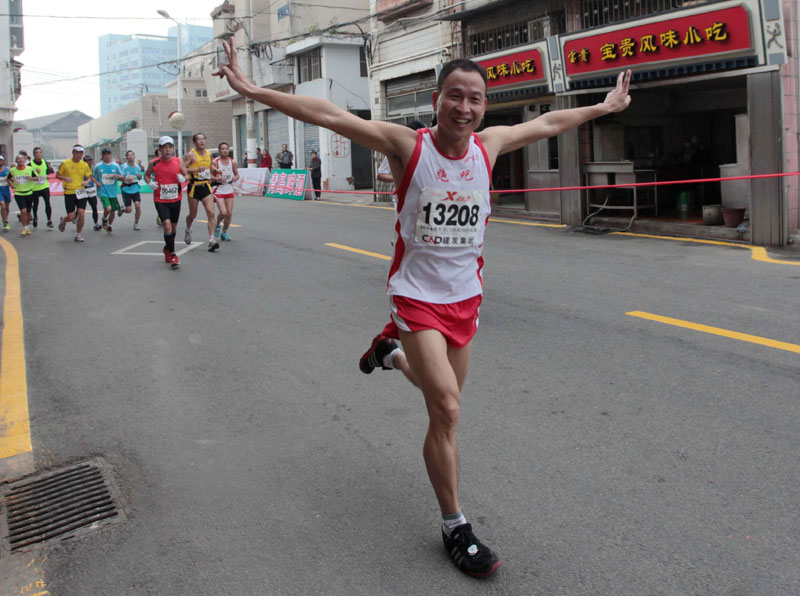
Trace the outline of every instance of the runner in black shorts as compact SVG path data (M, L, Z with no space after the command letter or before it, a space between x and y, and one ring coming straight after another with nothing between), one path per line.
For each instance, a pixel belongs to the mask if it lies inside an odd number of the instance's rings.
M74 239L76 243L85 241L81 234L84 223L84 213L87 201L86 194L86 187L91 184L91 168L83 159L84 149L81 145L75 145L72 150L72 159L64 161L59 168L56 177L63 182L65 206L67 214L66 218L61 218L58 227L60 232L64 232L67 223L76 220L77 226L77 232Z
M188 189L190 211L186 218L185 243L190 244L192 240L191 231L191 226L197 215L198 203L202 202L207 214L209 235L208 252L215 252L219 247L219 241L214 237L215 223L214 197L212 191L211 180L218 173L212 162L210 153L205 149L206 141L205 134L198 133L193 136L195 147L184 156L183 165L191 176L190 183Z
M160 157L149 164L144 176L145 181L154 191L153 195L157 213L162 222L165 244L163 250L166 262L176 269L179 265L179 260L175 250L175 239L180 213L182 195L181 184L185 181L187 174L181 159L173 156L174 144L171 137L164 136L159 139Z

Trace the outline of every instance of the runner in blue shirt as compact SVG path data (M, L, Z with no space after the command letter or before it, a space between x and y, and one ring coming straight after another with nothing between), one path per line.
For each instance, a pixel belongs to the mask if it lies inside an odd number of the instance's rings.
M132 150L128 150L126 154L126 163L120 167L124 176L121 188L121 197L124 202L124 208L120 208L117 212L117 216L121 217L123 213L131 213L131 208L132 202L135 207L135 221L133 227L134 230L140 230L139 220L141 215L140 200L140 189L139 182L142 178L143 174L142 168L136 162L136 158L135 154Z
M104 208L102 224L108 234L112 234L112 226L116 213L120 208L117 199L117 181L124 178L120 165L112 161L112 151L108 148L102 149L102 162L97 164L93 170L93 174L98 186L98 195L103 204Z
M5 164L5 160L4 156L0 155L0 210L2 213L3 229L4 233L10 230L10 225L7 220L8 220L9 208L11 200L11 195L8 183L8 177L10 173L9 169Z

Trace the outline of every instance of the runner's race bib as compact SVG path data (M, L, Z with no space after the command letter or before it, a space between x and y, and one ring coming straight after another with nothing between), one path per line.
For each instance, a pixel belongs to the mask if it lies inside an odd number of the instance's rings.
M15 184L22 185L29 183L31 179L29 176L15 176L14 178Z
M8 186L8 182L7 178L3 177L1 177L0 180L0 187L6 187Z
M202 181L203 180L209 180L211 174L210 170L206 169L205 170L199 171L197 174L197 179Z
M75 195L77 199L85 199L89 197L89 190L91 189L84 188L80 188L75 190Z
M105 185L111 185L115 183L116 181L113 174L102 174L101 179L102 184Z
M179 199L179 188L178 184L163 184L159 186L160 190L160 199L166 201Z
M479 242L481 215L481 208L484 203L483 193L479 190L464 190L452 191L426 188L421 191L419 199L419 208L414 241L437 247L455 247L476 246Z
M233 175L231 174L227 174L225 177L225 182L229 184L231 183L233 179Z
M136 182L138 178L134 175L126 175L124 180L126 184L132 184Z
M35 178L35 183L38 184L46 184L49 182L48 181L47 177L40 176Z

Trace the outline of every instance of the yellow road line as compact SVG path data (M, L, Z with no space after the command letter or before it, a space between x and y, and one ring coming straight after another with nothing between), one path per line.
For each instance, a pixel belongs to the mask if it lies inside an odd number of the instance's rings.
M3 321L2 346L0 356L0 459L6 458L32 451L28 405L25 356L18 256L13 246L1 237L0 242L6 256L5 279L5 293L3 305Z
M326 243L325 245L331 247L364 255L376 258L383 260L391 260L391 257L386 255L381 254L367 251L334 243Z
M236 224L231 224L230 227L235 228L240 228L243 226ZM196 221L200 223L208 223L208 221L207 220L197 219Z
M775 264L795 266L800 266L800 261L789 261L774 259L768 256L765 248L746 245L737 243L682 237L675 237L637 233L625 232L613 232L610 234L646 238L705 244L720 246L728 246L743 249L749 249L753 260Z
M632 311L626 313L626 315L702 332L747 342L782 350L800 354L800 345L793 344L719 328L690 322L640 311Z
M490 217L489 221L492 222L509 224L527 226L535 227L556 228L564 228L567 227L563 224L559 224L541 223L508 219L503 219L492 217Z

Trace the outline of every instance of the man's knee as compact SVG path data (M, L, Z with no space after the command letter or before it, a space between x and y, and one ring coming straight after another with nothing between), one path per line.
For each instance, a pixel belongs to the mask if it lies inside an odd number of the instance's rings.
M443 391L433 398L428 400L428 408L431 425L446 431L454 431L458 424L460 413L460 401L458 391Z

